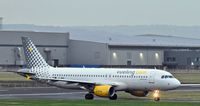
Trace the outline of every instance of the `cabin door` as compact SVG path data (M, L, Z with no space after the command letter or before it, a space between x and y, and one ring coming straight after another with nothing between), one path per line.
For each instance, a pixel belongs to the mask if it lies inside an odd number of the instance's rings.
M155 82L155 71L150 71L149 79L149 83L152 84L156 83Z

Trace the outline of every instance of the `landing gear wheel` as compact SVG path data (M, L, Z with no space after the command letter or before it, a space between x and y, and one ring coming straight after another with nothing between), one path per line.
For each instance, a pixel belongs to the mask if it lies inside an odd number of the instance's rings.
M154 98L154 101L159 101L160 99L161 98L158 97Z
M94 95L92 93L88 93L85 95L85 99L88 100L93 100L94 99Z
M114 96L109 97L110 100L116 100L117 98L117 94L112 95Z

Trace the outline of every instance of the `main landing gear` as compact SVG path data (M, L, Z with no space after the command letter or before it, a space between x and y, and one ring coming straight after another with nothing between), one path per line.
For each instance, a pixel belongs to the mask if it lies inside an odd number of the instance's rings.
M154 100L155 101L159 101L160 99L159 90L155 90L153 94Z
M85 99L88 100L93 100L94 99L94 95L92 93L89 93L85 94Z
M109 97L110 100L117 100L117 94L113 94L115 95Z
M93 100L94 98L94 94L92 93L89 93L85 94L85 99L88 100ZM112 95L114 96L109 96L109 99L112 100L117 100L117 94Z

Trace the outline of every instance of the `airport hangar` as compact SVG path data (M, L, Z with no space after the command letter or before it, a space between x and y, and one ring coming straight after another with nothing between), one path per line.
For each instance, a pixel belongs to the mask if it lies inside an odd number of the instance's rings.
M129 38L126 37L122 38L109 38L109 41L105 42L86 41L73 39L70 39L70 35L67 31L66 33L48 32L20 31L19 31L0 31L0 64L2 68L14 67L25 66L25 61L22 46L21 40L21 36L29 36L33 41L40 51L43 56L50 65L57 66L83 67L83 65L86 67L137 67L161 67L166 66L170 68L199 68L200 64L200 39L185 38L169 36L149 35L134 36Z

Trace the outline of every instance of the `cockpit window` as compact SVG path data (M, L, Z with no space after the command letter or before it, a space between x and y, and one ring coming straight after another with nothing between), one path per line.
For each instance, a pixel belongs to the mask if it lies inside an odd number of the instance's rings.
M162 75L161 78L164 79L171 78L175 78L171 75Z

